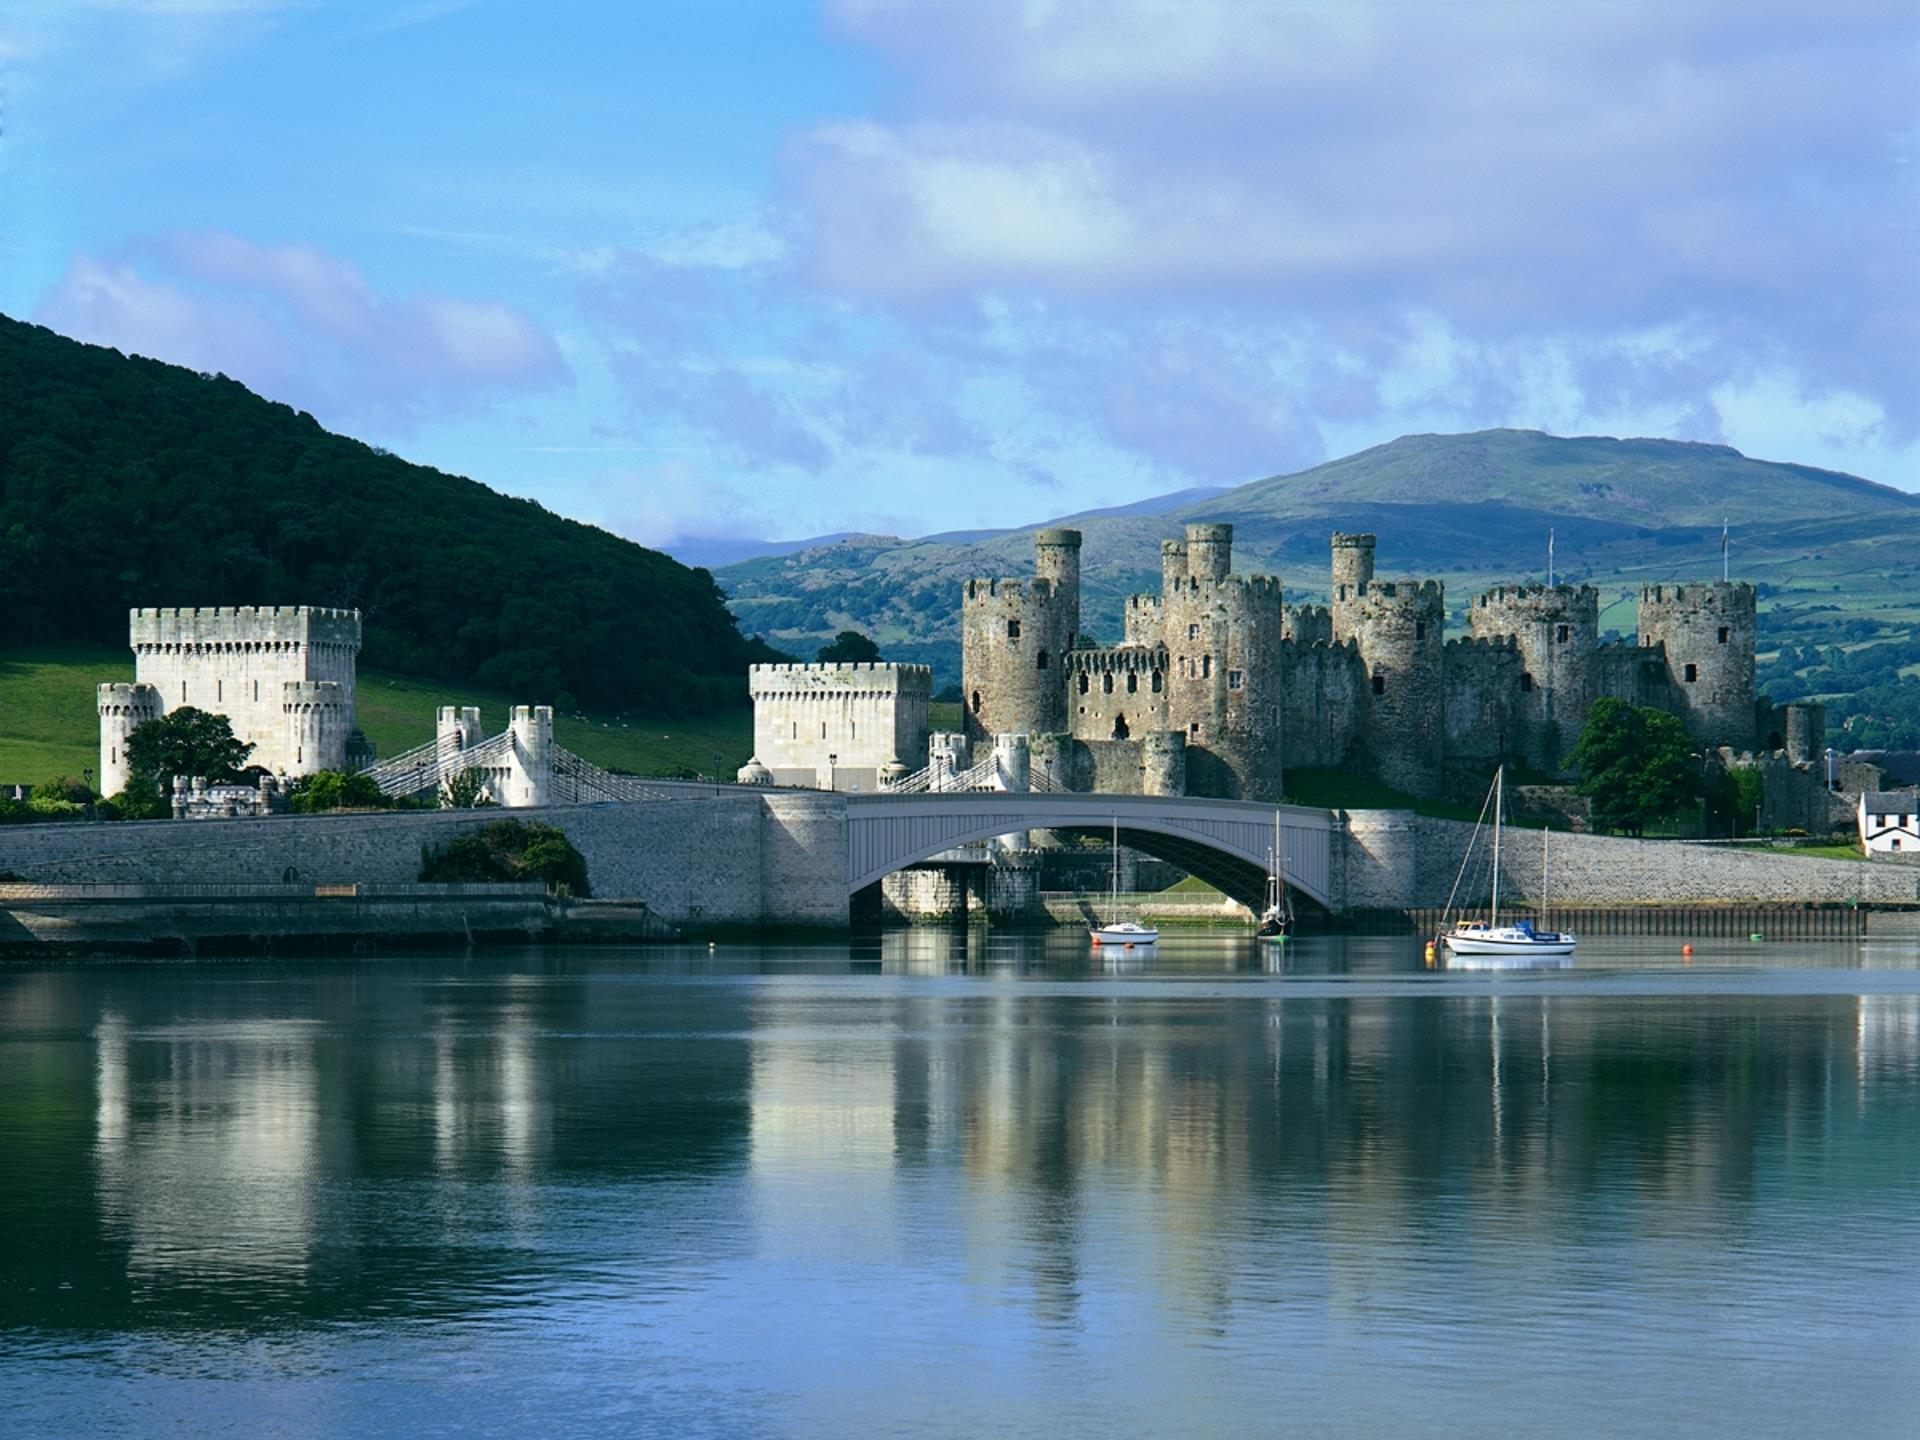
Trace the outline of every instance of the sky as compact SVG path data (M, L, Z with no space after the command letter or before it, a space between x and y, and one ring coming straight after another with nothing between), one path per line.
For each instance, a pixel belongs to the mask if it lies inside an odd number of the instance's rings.
M1920 9L1909 0L1254 3L1250 0L385 0L12 0L0 10L0 311L88 341L230 375L335 429L654 545L692 536L797 537L850 529L910 534L1022 523L1175 490L1283 474L1408 433L1504 426L1711 441L1920 489Z

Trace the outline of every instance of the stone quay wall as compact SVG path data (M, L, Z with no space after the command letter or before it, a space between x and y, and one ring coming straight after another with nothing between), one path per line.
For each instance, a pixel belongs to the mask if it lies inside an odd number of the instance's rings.
M1920 869L1690 843L1553 832L1547 845L1547 900L1552 907L1588 905L1706 905L1724 903L1804 903L1920 904ZM1471 823L1420 816L1408 811L1354 811L1335 833L1334 875L1338 908L1348 911L1418 909L1445 905L1475 827ZM1501 872L1503 897L1536 903L1543 894L1541 831L1510 829L1504 839ZM1458 903L1485 903L1489 835L1485 834Z
M845 800L825 792L720 790L672 801L524 809L397 812L143 823L22 825L0 828L0 874L45 884L298 885L407 884L417 880L423 850L443 845L459 834L505 818L557 825L584 854L596 898L642 900L663 920L681 926L843 927L847 922Z

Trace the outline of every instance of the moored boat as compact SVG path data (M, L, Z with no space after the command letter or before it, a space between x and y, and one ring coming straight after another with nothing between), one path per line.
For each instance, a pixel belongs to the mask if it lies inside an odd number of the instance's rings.
M1482 962L1498 960L1517 965L1535 961L1566 960L1572 956L1577 941L1572 933L1539 929L1526 917L1504 926L1499 921L1504 766L1497 770L1489 801L1493 811L1493 851L1490 912L1486 920L1462 920L1439 937L1452 957ZM1546 835L1543 831L1541 901L1544 909L1547 872ZM1463 877L1473 849L1470 841L1467 856L1463 857L1461 871Z
M1118 885L1119 865L1118 827L1116 815L1113 826L1113 845L1109 918L1106 923L1093 926L1089 931L1093 948L1116 945L1128 948L1156 943L1159 937L1158 930L1135 921L1119 919Z

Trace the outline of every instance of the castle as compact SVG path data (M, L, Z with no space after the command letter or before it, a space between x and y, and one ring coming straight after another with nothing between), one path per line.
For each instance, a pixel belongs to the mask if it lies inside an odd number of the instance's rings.
M297 777L332 769L358 768L372 760L371 748L356 727L356 665L362 637L358 611L315 607L241 606L137 609L130 612L129 636L136 663L135 682L100 685L100 794L123 792L129 778L126 743L140 724L186 706L227 716L238 739L254 746L248 762L274 774Z
M749 686L755 713L754 757L738 772L741 783L873 791L904 777L924 763L928 752L928 707L932 688L929 667L880 663L818 664L756 664L749 669Z
M1279 800L1288 767L1342 768L1422 798L1477 790L1503 760L1562 777L1593 701L1606 695L1680 715L1702 750L1785 751L1788 762L1806 766L1825 744L1819 706L1772 707L1755 693L1755 596L1751 585L1726 580L1642 587L1636 643L1599 639L1599 596L1591 585L1499 586L1472 600L1466 636L1447 637L1444 587L1436 580L1377 579L1372 534L1333 534L1328 606L1288 605L1275 577L1232 574L1232 526L1196 523L1162 546L1161 594L1128 597L1121 643L1098 646L1080 632L1080 533L1062 528L1036 533L1033 578L969 580L963 595L963 700L967 736L976 743L1009 734L1026 734L1034 772L1073 790Z

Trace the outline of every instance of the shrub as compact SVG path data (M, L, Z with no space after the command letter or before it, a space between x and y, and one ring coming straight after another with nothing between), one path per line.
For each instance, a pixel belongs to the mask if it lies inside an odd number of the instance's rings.
M289 805L294 813L315 813L345 809L388 808L388 799L369 776L360 773L326 769L298 781Z
M423 855L419 878L423 881L445 883L541 880L554 890L584 897L591 894L585 859L558 827L503 819L457 837L444 846Z

